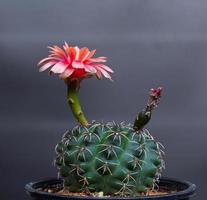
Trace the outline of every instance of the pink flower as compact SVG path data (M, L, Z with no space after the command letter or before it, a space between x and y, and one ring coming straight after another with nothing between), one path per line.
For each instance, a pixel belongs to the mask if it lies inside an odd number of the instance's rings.
M90 51L89 49L85 47L80 49L79 47L71 47L65 42L64 46L63 44L63 49L57 46L49 47L51 49L50 52L51 54L47 57L43 59L38 63L39 69L40 72L44 71L50 68L49 74L59 74L59 76L62 80L69 81L72 79L76 79L81 80L84 78L86 78L90 77L94 75L100 80L103 76L104 77L111 80L111 76L110 73L113 73L113 70L107 66L101 63L107 62L107 58L105 57L101 57L93 58L94 53L95 55L96 50L94 50Z

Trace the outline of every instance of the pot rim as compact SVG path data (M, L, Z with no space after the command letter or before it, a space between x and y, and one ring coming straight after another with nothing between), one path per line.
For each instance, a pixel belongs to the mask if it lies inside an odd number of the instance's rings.
M157 199L161 200L168 199L168 200L183 199L188 198L194 195L196 190L196 185L188 181L176 179L174 178L162 177L164 178L160 178L159 185L168 185L179 185L184 187L186 188L180 191L168 194L158 195L149 196L123 197L115 196L117 197L103 197L83 196L75 196L71 195L71 196L60 195L37 190L43 185L49 184L51 185L55 184L62 183L62 179L52 178L40 181L32 182L29 183L25 185L25 189L28 194L33 197L38 197L42 199L62 199L60 200L73 199L81 200L85 199L90 200L88 199L97 200L101 200L99 199L106 200L110 199L115 200L143 200L152 200Z

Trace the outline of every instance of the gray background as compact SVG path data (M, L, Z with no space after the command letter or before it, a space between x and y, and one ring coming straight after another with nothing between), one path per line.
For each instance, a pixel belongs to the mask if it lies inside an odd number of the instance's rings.
M39 73L36 66L37 62L48 54L45 46L55 44L62 45L65 40L72 45L86 46L92 49L97 48L97 56L108 56L108 65L114 69L113 83L109 81L98 81L94 79L84 81L81 89L80 98L86 114L90 120L94 119L107 121L112 120L133 122L136 112L142 109L145 104L149 89L160 85L165 88L163 98L148 127L152 134L166 146L166 169L162 175L188 180L197 184L198 188L196 199L204 199L207 185L207 158L207 126L206 121L207 99L207 0L145 0L141 1L129 0L85 0L79 1L61 0L57 1L53 0L24 0L14 1L0 1L0 123L1 127L0 136L0 198L5 200L24 199L29 199L24 192L24 186L27 182L56 176L56 170L52 163L54 155L54 146L60 139L65 130L72 127L76 124L66 103L66 88L63 82L56 77L48 77L46 73Z

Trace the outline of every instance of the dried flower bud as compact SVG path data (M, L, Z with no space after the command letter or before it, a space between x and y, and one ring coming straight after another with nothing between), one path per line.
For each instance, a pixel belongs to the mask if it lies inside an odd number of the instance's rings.
M153 98L157 98L156 99L161 97L161 92L162 94L163 88L161 87L159 87L155 89L153 87L150 92L150 96Z
M145 109L143 111L139 112L137 116L136 117L133 128L137 131L141 129L150 121L152 113L152 110L157 107L160 101L161 96L163 89L162 87L159 87L155 89L153 87L150 91L150 93L149 98Z
M162 87L159 87L154 89L153 87L150 91L150 96L148 101L147 106L145 111L147 112L151 112L155 107L157 107L160 101L161 96L163 89Z

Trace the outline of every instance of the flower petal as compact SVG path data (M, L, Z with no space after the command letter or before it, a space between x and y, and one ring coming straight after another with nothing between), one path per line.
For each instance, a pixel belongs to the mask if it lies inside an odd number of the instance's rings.
M90 65L84 65L84 67L85 71L90 73L95 74L97 72L96 68Z
M95 58L91 58L87 61L94 62L106 62L107 60L107 58L105 57L99 57Z
M60 78L63 79L70 77L75 70L70 68L67 68L61 75L60 73Z
M110 74L101 68L98 69L105 78L112 80Z
M77 69L82 68L84 68L84 64L81 62L77 61L73 61L72 63L72 67Z
M54 73L60 73L64 72L68 65L63 64L62 62L59 62L57 63L52 67L50 71Z
M59 47L55 45L53 47L49 47L51 46L47 47L51 49L51 53L52 53L61 58L66 59L67 59L66 53L63 51L65 50L63 50Z
M76 53L75 58L76 62L77 61L79 60L80 50L77 46L74 48Z
M95 48L94 50L90 51L89 56L88 54L87 59L89 59L95 54L96 50Z
M67 42L64 42L64 43L63 47L66 52L67 52L67 51L69 48L69 46Z
M47 57L43 59L39 61L40 62L36 65L40 65L44 63L45 62L58 59L59 58Z
M100 80L102 77L102 73L99 71L97 71L96 74L96 78Z
M65 42L63 46L63 48L65 51L67 55L67 59L70 63L70 48L67 42Z
M89 49L85 47L80 49L79 61L83 62L88 56L90 53Z
M76 50L72 47L70 47L68 51L68 53L70 57L71 61L75 60L76 54Z
M111 68L103 64L92 64L92 66L93 66L104 69L106 71L112 73L114 72Z
M39 68L39 72L43 72L44 71L56 63L57 62L51 62L53 61L49 62L43 65Z

